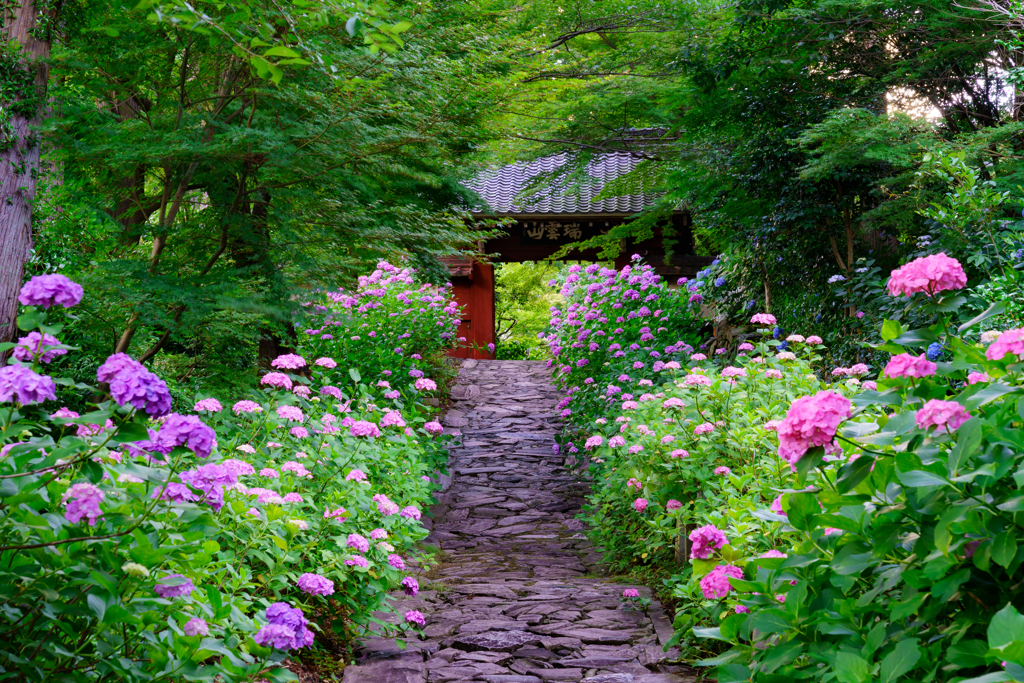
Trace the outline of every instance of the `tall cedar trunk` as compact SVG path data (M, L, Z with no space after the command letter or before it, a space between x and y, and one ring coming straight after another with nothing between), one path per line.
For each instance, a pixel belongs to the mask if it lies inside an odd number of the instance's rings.
M50 43L33 35L39 17L35 0L21 0L21 4L3 12L3 39L7 45L21 52L13 69L34 76L29 87L12 102L1 103L10 113L11 139L0 139L0 341L11 341L16 334L17 298L24 274L24 266L32 248L32 203L35 197L40 165L40 148L38 139L30 129L41 122L44 97L48 76L48 68L41 60L49 59ZM27 111L13 105L26 99L40 103Z

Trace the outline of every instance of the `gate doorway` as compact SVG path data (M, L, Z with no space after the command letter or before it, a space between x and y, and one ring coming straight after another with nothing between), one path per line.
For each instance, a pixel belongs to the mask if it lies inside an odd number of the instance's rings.
M640 156L624 152L615 152L596 156L587 167L587 175L595 180L592 184L574 187L572 192L548 188L522 198L540 175L553 173L569 161L564 154L506 166L478 177L471 187L483 200L485 208L475 212L482 217L511 219L513 223L504 236L481 243L480 249L490 263L544 261L568 244L595 237L627 222L638 213L654 205L659 195L642 192L614 197L598 198L604 185L634 169L641 160ZM493 265L470 259L444 259L448 266L454 297L464 311L458 334L466 339L464 346L453 351L454 357L484 359L493 357L487 346L498 342L495 336L495 279ZM661 275L673 282L681 277L692 278L713 259L694 255L694 243L689 212L677 210L656 230L651 238L643 241L625 240L614 267L620 269L629 263L632 254L638 254ZM598 250L573 251L567 258L574 261L598 261ZM662 243L668 231L675 242L673 256L667 256Z

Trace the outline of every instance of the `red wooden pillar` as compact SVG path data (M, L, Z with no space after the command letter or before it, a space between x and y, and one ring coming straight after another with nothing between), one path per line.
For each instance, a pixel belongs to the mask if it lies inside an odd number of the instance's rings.
M493 354L488 350L487 345L495 343L495 286L493 265L473 261L471 269L461 268L454 272L451 279L453 297L462 310L461 321L458 330L458 336L466 338L464 344L451 352L452 357L484 359L493 358Z

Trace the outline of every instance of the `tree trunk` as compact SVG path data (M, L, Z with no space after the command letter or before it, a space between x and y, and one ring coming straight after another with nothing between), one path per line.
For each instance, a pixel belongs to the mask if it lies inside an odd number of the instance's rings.
M39 38L37 29L38 11L34 0L21 0L21 5L2 11L4 48L0 54L0 75L18 82L17 94L12 102L0 102L9 115L7 137L0 136L0 342L12 340L17 332L15 322L18 310L17 298L24 274L24 266L32 249L32 203L35 197L40 167L40 149L38 137L30 130L41 122L49 69L43 61L50 56L50 41Z

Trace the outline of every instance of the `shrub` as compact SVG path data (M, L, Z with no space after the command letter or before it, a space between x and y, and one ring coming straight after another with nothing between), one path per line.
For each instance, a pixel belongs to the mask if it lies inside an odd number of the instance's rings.
M326 385L333 358L315 365L298 355L279 356L255 396L226 406L208 395L193 408L200 416L172 413L169 389L158 377L124 354L113 355L96 371L97 387L77 385L100 399L84 414L49 405L61 380L43 374L54 354L76 352L59 341L62 326L48 324L48 307L76 305L82 290L62 276L34 277L21 292L28 307L17 323L27 335L18 341L9 365L0 369L0 417L3 421L0 479L0 663L7 674L25 680L153 680L157 678L212 680L294 679L280 663L322 640L325 630L345 639L369 625L373 611L387 609L387 591L400 587L415 593L416 583L403 575L411 546L426 535L419 510L430 501L433 473L444 461L440 430L417 400L429 378L411 378L389 397L381 387L353 380L347 389ZM405 327L426 352L437 353L435 332L414 316ZM366 355L405 368L404 361L390 350ZM406 622L385 629L396 635L420 622L413 612Z

